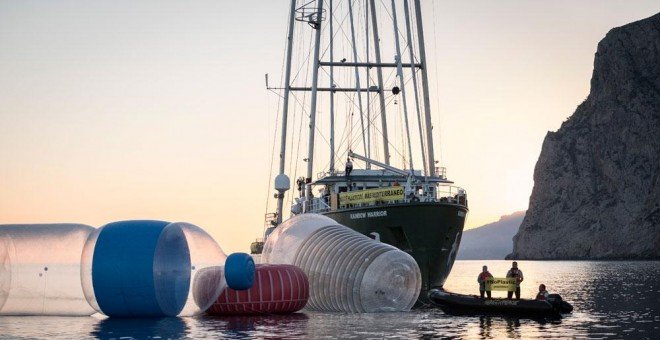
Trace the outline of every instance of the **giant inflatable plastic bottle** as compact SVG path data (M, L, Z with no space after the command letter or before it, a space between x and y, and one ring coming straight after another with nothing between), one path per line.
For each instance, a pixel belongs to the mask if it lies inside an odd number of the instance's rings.
M198 227L188 223L147 221L124 221L107 224L90 235L83 252L82 261L82 282L86 299L94 309L108 316L127 317L189 316L203 312L216 300L230 278L224 274L233 276L232 280L244 281L242 289L250 288L254 274L254 264L248 255L233 257L234 261L226 261L227 257L212 237Z
M85 299L80 279L80 258L86 241L95 228L79 224L17 224L15 225L0 225L0 315L42 315L87 316L95 312Z
M414 305L421 289L421 275L418 265L410 255L392 246L378 242L354 231L325 216L314 214L302 214L285 221L270 234L264 246L262 257L263 263L282 264L292 264L301 268L308 277L310 286L310 296L306 308L311 310L353 312L374 312L407 311Z

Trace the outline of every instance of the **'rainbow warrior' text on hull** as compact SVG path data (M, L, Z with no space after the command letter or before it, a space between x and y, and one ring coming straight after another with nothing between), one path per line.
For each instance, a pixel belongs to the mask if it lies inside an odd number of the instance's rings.
M340 1L324 0L300 1L292 0L286 43L284 72L281 87L267 87L281 96L281 107L279 167L274 185L277 211L267 215L265 237L283 221L285 200L291 201L291 214L319 213L370 237L395 246L411 254L420 266L423 281L419 304L426 304L426 291L443 285L451 269L459 246L467 212L467 193L446 178L445 170L436 166L433 141L428 72L422 25L422 13L419 0L394 0L377 3L373 0ZM287 174L306 173L296 179L296 190L289 191L291 183ZM327 147L314 149L317 135L321 137ZM297 153L301 145L306 146L307 156L301 159ZM254 242L252 252L259 253L261 242ZM391 19L391 25L383 25L378 21L383 18ZM381 55L394 55L393 60L384 62ZM345 159L340 172L335 165ZM301 143L301 136L306 136L307 145ZM415 163L422 165L420 171L413 167ZM299 143L290 147L287 154L287 143ZM315 156L324 161L315 163ZM291 116L293 129L288 127ZM336 143L336 130L340 137Z

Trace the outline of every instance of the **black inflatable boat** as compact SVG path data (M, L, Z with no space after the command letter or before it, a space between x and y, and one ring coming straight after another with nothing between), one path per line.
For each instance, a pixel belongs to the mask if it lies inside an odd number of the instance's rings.
M531 300L523 299L519 300L497 299L486 299L475 296L463 295L451 293L442 290L434 289L429 292L429 298L432 303L442 309L445 313L453 315L512 315L524 317L557 317L564 313L570 313L574 308L567 302L563 301L561 297L557 294L550 294L547 301Z

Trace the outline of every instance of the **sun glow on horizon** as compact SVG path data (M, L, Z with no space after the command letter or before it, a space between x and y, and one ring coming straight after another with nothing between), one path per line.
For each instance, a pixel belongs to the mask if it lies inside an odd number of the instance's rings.
M153 219L190 222L207 230L227 252L244 251L263 232L264 213L274 210L269 174L273 145L278 153L278 98L264 89L264 72L279 80L286 30L288 1L272 1L260 3L197 1L185 4L173 1L119 2L110 3L75 1L63 2L0 2L0 219L0 223L76 222L96 226L125 219ZM469 202L468 229L498 220L500 216L526 209L533 184L533 170L546 132L558 128L588 94L596 44L610 29L657 13L657 2L640 0L622 3L613 0L540 3L527 1L451 3L423 1L427 52L429 61L436 156L448 170L448 178L467 190ZM296 128L307 123L299 119Z

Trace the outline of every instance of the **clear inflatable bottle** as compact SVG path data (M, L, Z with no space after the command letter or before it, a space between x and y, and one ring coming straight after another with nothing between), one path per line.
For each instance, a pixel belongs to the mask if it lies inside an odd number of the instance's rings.
M14 225L0 225L0 315L46 315L69 316L88 316L96 312L87 302L80 282L80 258L86 241L95 228L79 224L16 224Z
M200 228L191 224L144 220L146 221L124 221L107 224L91 234L83 250L81 278L85 298L95 310L108 316L119 317L143 317L188 316L204 312L218 297L227 284L226 274L250 283L254 274L254 264L248 255L241 257L230 266L227 257L213 238Z
M311 310L361 313L407 311L414 305L421 290L421 274L418 265L410 255L392 246L371 239L346 227L327 217L315 214L302 214L285 221L270 234L264 246L262 257L263 263L282 264L292 264L301 268L308 277L310 286L310 296L306 308Z

